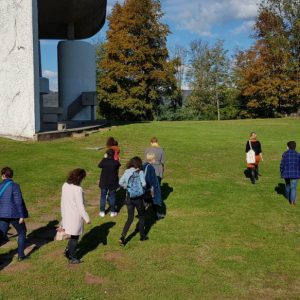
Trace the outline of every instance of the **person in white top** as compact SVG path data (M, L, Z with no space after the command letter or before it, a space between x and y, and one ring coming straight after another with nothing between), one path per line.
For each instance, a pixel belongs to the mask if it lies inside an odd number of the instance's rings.
M79 168L71 171L66 182L62 185L61 206L61 210L62 220L61 225L64 230L66 234L70 235L71 237L65 250L64 255L69 259L69 263L73 264L77 264L81 262L80 260L76 258L76 249L79 237L83 232L83 220L88 224L90 224L90 219L85 209L84 204L83 190L80 185L82 181L86 176L85 170Z

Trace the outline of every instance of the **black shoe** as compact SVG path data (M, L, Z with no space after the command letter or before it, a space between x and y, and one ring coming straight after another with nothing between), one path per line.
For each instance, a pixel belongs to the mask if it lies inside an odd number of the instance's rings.
M20 262L24 260L30 258L28 256L24 256L22 257L18 257L17 261Z
M64 256L69 259L70 257L69 249L67 247L64 251Z
M119 242L120 247L121 246L125 246L125 238L124 237L120 237Z
M145 237L141 237L140 240L141 241L145 241L149 239L149 237L147 236L143 236Z
M76 258L70 258L69 260L69 264L78 264L82 263L82 261Z

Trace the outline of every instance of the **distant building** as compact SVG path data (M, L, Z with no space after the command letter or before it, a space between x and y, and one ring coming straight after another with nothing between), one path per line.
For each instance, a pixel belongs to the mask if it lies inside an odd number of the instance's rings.
M79 40L91 37L101 29L105 22L107 1L103 0L0 0L0 36L1 40L0 55L0 136L19 138L33 139L37 133L43 129L44 122L55 122L73 120L90 120L94 118L97 100L96 93L96 81L95 48L90 44ZM49 94L49 80L42 76L39 41L41 39L51 39L62 40L58 45L58 94L54 95ZM43 102L49 95L49 99L58 101L58 106L44 109Z

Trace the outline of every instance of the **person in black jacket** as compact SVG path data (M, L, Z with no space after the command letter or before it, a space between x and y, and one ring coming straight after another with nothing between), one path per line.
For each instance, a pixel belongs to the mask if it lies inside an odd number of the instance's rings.
M246 153L252 148L255 153L255 163L251 164L247 164L247 167L250 172L251 176L250 177L252 183L255 184L255 180L258 180L259 173L258 168L259 162L263 160L261 143L256 139L257 136L255 132L251 132L250 137L246 144L246 149L245 151Z
M105 217L105 212L106 198L109 197L110 211L111 211L110 216L113 217L117 216L117 211L116 213L115 209L116 190L119 186L118 182L119 180L118 176L118 172L120 165L119 160L114 160L114 150L108 149L106 152L106 157L99 162L98 167L102 169L100 177L99 186L101 190L100 205L100 210L99 217Z

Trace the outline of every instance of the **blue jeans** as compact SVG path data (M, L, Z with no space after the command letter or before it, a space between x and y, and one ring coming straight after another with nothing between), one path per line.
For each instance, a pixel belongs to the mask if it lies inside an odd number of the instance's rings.
M100 206L100 210L101 212L105 212L106 199L108 195L108 197L110 206L110 210L111 212L115 212L115 208L116 192L115 190L110 190L105 188L101 188Z
M0 221L0 230L2 233L3 238L5 238L7 234L10 223L16 230L18 235L18 257L25 257L24 249L25 249L26 232L27 232L26 226L24 222L20 224L19 223L19 219L15 219L1 218Z
M296 195L297 185L298 179L285 179L285 184L286 182L285 189L285 196L291 203L295 203L296 199Z

